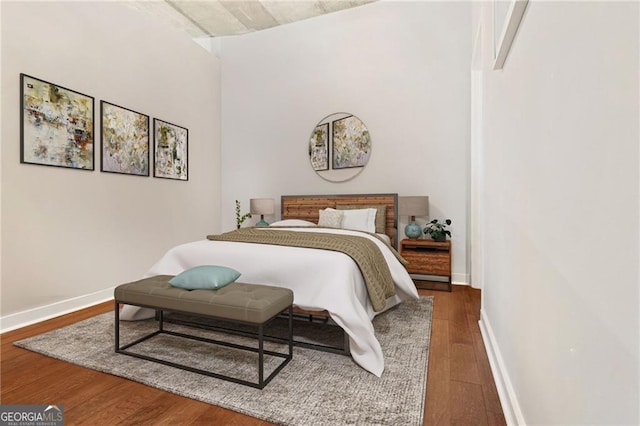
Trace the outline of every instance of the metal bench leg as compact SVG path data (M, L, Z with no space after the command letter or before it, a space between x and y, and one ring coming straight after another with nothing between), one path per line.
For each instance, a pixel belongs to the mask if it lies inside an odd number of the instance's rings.
M291 359L293 356L293 308L292 305L289 309L289 343L288 341L289 347L289 358Z
M259 356L259 386L262 388L264 385L264 335L263 324L258 325L259 337L259 348L258 352Z
M119 303L116 301L114 301L115 308L114 313L115 317L114 324L115 346L115 352L119 352Z

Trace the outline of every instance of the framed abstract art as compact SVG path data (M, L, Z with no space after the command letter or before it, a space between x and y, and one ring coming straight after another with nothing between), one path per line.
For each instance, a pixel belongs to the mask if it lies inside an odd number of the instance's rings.
M188 129L154 118L154 177L188 181Z
M94 170L94 98L67 88L24 74L20 74L21 115L20 124L21 145L20 163L51 166L87 170Z
M364 167L367 163L369 159L371 151L371 138L368 130L362 121L355 116L351 115L332 122L332 157L333 169L338 169Z
M325 123L317 125L312 133L309 143L309 155L312 166L315 171L329 170L329 123Z
M105 101L101 101L101 171L113 173L149 176L149 116Z

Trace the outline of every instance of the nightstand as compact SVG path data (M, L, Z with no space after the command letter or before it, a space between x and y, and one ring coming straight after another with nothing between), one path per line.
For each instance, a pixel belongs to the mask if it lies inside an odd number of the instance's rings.
M424 284L446 284L448 291L451 291L451 241L437 242L432 240L412 239L403 239L400 243L400 255L410 263L406 267L407 271L411 274L418 288L427 288L421 286ZM419 277L422 275L439 276L447 278L447 282L434 281L430 281L425 277ZM435 289L430 286L429 289Z

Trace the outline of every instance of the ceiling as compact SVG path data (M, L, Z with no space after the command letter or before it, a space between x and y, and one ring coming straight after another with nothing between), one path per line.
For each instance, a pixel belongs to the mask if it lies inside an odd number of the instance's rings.
M185 32L192 38L238 35L261 30L370 3L377 0L205 0L201 1L187 0L140 0L128 2L128 6L149 14Z

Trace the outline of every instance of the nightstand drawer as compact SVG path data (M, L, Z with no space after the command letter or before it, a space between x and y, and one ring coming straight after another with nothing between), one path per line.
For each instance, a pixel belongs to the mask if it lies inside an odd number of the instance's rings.
M405 267L409 273L450 276L451 272L450 261L450 256L448 252L431 251L427 257L422 252L414 251L403 251L402 256L410 263Z

